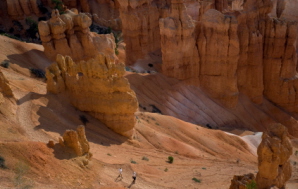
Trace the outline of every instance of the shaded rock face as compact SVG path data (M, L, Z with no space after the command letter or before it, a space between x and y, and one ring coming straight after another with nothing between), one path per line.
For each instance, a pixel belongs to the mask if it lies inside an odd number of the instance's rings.
M282 124L277 124L270 127L268 132L263 133L262 140L259 146L257 151L258 155L258 165L259 171L256 178L257 184L259 189L267 189L271 187L284 188L286 181L290 179L291 175L291 171L292 171L290 163L289 158L292 153L292 146L290 141L288 137L288 131Z
M121 21L119 18L119 5L118 1L110 0L98 0L94 1L82 0L63 0L64 5L68 7L69 8L75 8L82 12L89 13L92 15L93 19L94 22L98 24L103 26L110 27L113 29L117 30L121 30Z
M119 17L119 5L118 1L110 0L98 0L94 1L82 0L71 0L65 0L63 1L66 6L70 8L78 8L80 7L82 9L78 9L82 12L87 12L91 14L94 22L102 26L109 27L115 30L121 30L121 21Z
M1 68L0 71L0 94L3 94L2 98L3 96L12 97L13 95L13 93L10 87L7 79L6 79L1 71ZM1 101L0 103L1 105Z
M116 47L114 42L114 38L112 34L100 35L90 32L89 28L92 23L91 18L87 14L81 13L77 13L76 10L67 10L66 14L60 15L58 11L54 10L52 13L52 18L48 21L43 21L39 22L38 27L41 40L43 45L45 49L44 52L48 58L54 61L56 58L57 54L66 55L71 56L74 61L83 60L87 60L96 56L100 52L102 52L109 56L113 57L115 56L114 51Z
M298 12L296 11L298 7L298 0L272 0L273 4L273 8L269 16L276 17L287 20L292 21L297 21L298 19Z
M122 29L124 40L126 44L126 54L127 52L126 64L131 65L139 59L143 59L145 56L151 52L160 51L161 47L160 33L159 28L159 18L166 17L167 13L170 0L142 0L138 1L134 0L123 0L119 1L120 6L120 16L122 23Z
M214 9L210 9L202 16L202 20L199 31L199 35L197 41L199 60L197 63L200 67L199 77L201 86L207 90L214 98L218 99L228 107L232 107L236 106L238 99L237 77L236 75L238 59L239 59L239 39L237 35L237 20L231 16L226 16Z
M250 173L248 174L237 176L236 174L231 181L231 184L229 189L247 189L246 185L252 182L254 182L255 178L254 174Z
M199 73L198 56L196 44L193 39L195 35L195 23L187 13L186 8L182 2L178 2L172 4L169 14L169 17L159 19L159 24L161 40L162 64L163 75L164 74L170 77L175 77L179 79L184 79L196 77ZM181 73L180 69L185 70Z
M179 36L184 40L180 42L180 46L183 42L185 45L191 41L183 38L184 37L189 38L192 32L190 28L193 26L185 26L190 24L189 19L185 12L187 12L194 18L201 17L203 13L212 8L222 11L228 8L228 0L218 0L208 1L202 0L198 2L197 0L143 0L139 1L133 0L119 0L120 7L119 10L122 23L122 28L124 39L127 45L126 52L128 54L126 64L131 65L140 59L144 59L150 53L162 50L164 45L164 42L169 35L177 33L177 40ZM197 13L191 8L192 6L198 8ZM185 5L187 5L189 11L185 11ZM172 26L165 23L167 22L171 22ZM177 19L182 17L183 21L177 20ZM174 30L171 33L168 29ZM160 22L159 19L165 19ZM190 49L192 45L188 45ZM177 31L174 31L176 26ZM166 33L167 36L162 36ZM179 46L176 43L175 46Z
M74 8L82 12L88 13L92 19L94 23L104 27L109 27L114 30L120 31L122 26L121 25L121 21L119 17L119 5L118 1L110 0L96 0L92 1L82 0L61 0L57 1L47 0L2 0L0 3L0 30L14 35L25 40L32 41L40 43L38 35L33 34L29 36L28 32L32 32L32 27L30 31L26 31L31 27L27 20L28 19L35 22L42 20L46 20L50 18L50 12L55 9L59 9L59 11L64 12L67 8L71 9ZM34 24L34 32L37 31L37 26L36 28Z
M89 14L96 15L105 20L114 19L119 18L119 2L112 0L98 0L94 1L82 0L61 0L61 3L65 6L69 8L75 8L82 12L91 13ZM6 3L7 12L8 16L14 20L18 20L22 19L27 16L33 15L40 16L43 14L41 10L45 8L49 10L55 8L55 3L52 2L52 0L4 0Z
M33 14L34 14L40 17L41 13L38 7L38 0L29 0L31 1L25 0L6 0L7 6L7 12L10 17L14 20L19 20L24 18L24 16L29 16Z
M46 71L47 83L47 91L54 93L67 93L72 104L81 111L85 111L102 121L105 124L114 131L122 135L129 137L132 135L133 129L136 122L134 114L138 107L138 104L135 93L131 90L127 79L122 76L125 74L124 64L115 63L115 61L101 53L99 53L96 57L87 61L82 61L75 63L70 57L66 56L58 55L56 62L49 66Z
M13 93L12 90L9 85L8 81L4 76L0 68L0 106L5 102L5 98L3 97L13 97Z
M200 25L196 26L195 21L190 18L186 11L185 5L180 1L172 1L169 17L161 18L159 22L161 38L162 64L162 70L165 75L179 79L199 78L202 86L209 91L212 97L219 99L228 107L233 107L237 104L238 96L237 80L236 73L239 56L239 45L237 33L237 20L232 16L227 17L221 13L214 9L210 9L202 16Z
M131 64L139 59L143 59L148 53L161 49L162 65L162 71L165 75L182 80L193 79L209 93L211 97L217 99L226 106L232 108L238 104L239 93L243 93L251 99L254 103L261 104L264 97L288 112L298 113L297 76L297 22L293 22L286 19L281 20L277 17L286 18L282 15L295 14L288 7L287 0L275 1L268 0L260 1L255 0L213 1L200 1L199 13L195 14L191 11L192 17L189 16L186 6L190 7L191 1L171 0L156 1L152 0L140 1L125 0L120 2L120 16L125 25L123 29L124 39L127 43L127 63ZM269 16L275 10L275 19ZM194 15L197 15L198 20L193 20Z
M64 5L70 8L79 8L79 7L81 8L81 12L90 12L90 7L87 0L62 0Z
M297 106L298 102L297 89L298 89L297 70L296 72L297 62L296 44L297 38L297 22L287 22L279 20L271 20L266 23L265 38L265 44L264 65L264 93L267 98L278 105L284 108L290 112L298 112Z
M81 125L81 126L78 127L76 131L72 130L67 130L63 135L63 139L60 138L59 141L60 145L65 146L72 149L78 157L79 156L88 155L90 152L90 148L89 143L86 137L85 132L85 127Z

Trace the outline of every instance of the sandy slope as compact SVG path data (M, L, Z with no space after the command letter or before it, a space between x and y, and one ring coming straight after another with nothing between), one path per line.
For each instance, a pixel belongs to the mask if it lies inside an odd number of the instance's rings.
M135 128L135 135L131 140L114 133L99 121L85 113L77 110L69 104L66 97L46 93L46 86L44 81L30 76L27 68L34 66L38 68L44 68L49 62L41 53L42 48L37 45L20 43L10 39L5 38L5 42L0 43L2 47L7 47L5 51L0 52L0 57L9 58L11 54L26 53L26 49L32 53L24 58L17 56L9 69L0 67L1 71L8 80L14 94L14 98L6 98L4 104L0 105L1 112L0 117L0 155L6 160L5 164L9 169L0 169L0 188L19 188L29 186L36 188L135 188L143 189L150 188L202 188L219 189L228 188L231 179L235 174L256 173L257 169L257 159L254 153L259 140L259 135L246 136L244 141L240 137L217 130L208 129L175 118L179 114L190 119L197 120L197 116L204 115L206 121L211 121L228 124L228 120L234 118L235 113L225 112L217 103L213 102L201 92L191 93L186 89L179 88L175 91L170 87L179 85L177 81L165 78L159 75L152 77L161 77L165 83L161 81L156 84L152 81L148 83L143 80L143 76L135 76L142 84L137 85L132 80L132 86L136 91L141 104L155 104L163 113L171 116L145 112L137 112L136 116L138 121ZM79 115L85 115L90 122L86 127L86 135L90 143L93 156L91 163L86 167L82 167L80 158L73 158L57 146L53 149L46 146L46 142L51 139L57 142L66 129L74 129L80 124ZM290 182L289 189L297 188L297 169L295 165L295 173ZM123 168L123 180L116 180L119 167ZM133 185L131 175L134 170L138 173L137 181ZM200 109L187 110L182 105L187 103L189 107L200 107ZM173 165L167 162L168 156L174 156L174 161ZM197 183L192 180L194 177L201 180L201 183ZM222 114L232 116L224 120ZM163 94L164 90L159 89L167 89L168 96ZM293 162L298 161L297 157L293 156ZM245 116L242 114L241 121L245 121ZM196 96L198 101L190 101ZM176 101L183 102L178 104L172 103ZM185 94L188 98L184 98L181 94ZM164 102L169 109L163 107ZM194 115L192 111L198 111ZM233 122L228 126L234 126ZM221 114L217 111L218 107Z

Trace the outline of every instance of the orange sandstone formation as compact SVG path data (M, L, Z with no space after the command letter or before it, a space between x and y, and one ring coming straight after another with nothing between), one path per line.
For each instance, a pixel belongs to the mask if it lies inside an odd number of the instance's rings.
M297 73L296 69L297 65L297 55L296 51L297 49L296 45L297 37L297 22L289 22L278 20L271 20L266 23L265 38L265 47L264 52L267 52L264 55L264 95L270 100L280 106L291 112L298 112L297 104L298 106L298 97L297 93L298 85Z
M115 50L116 46L113 34L100 35L89 31L91 20L85 13L77 13L69 10L64 14L60 16L57 10L52 12L52 17L48 22L42 21L39 24L39 29L46 55L53 60L56 58L56 62L49 67L46 72L48 92L56 93L66 93L69 97L72 104L80 110L88 112L92 115L100 120L113 130L118 133L128 137L132 135L132 130L135 124L135 119L134 112L137 110L138 104L135 94L130 88L128 81L123 77L125 72L125 65L119 61L115 54Z
M91 156L89 143L86 137L85 132L85 127L81 125L81 126L78 127L76 131L72 130L67 130L63 135L63 139L59 137L59 141L60 145L65 146L72 149L75 153L77 156L81 156L86 155L89 157Z
M191 17L187 14L186 9L182 2L177 2L172 4L169 16L165 18L161 18L159 21L161 40L162 62L163 73L170 77L175 77L179 79L183 79L192 78L197 76L199 72L198 57L197 48L194 40L195 30L195 24ZM180 69L185 70L181 73Z
M90 32L89 26L92 24L91 18L87 15L83 13L78 13L75 11L67 10L66 14L60 15L58 11L54 10L52 13L52 18L48 21L43 21L39 22L38 26L40 35L45 51L46 56L52 60L55 60L57 54L66 55L71 56L74 61L83 60L87 60L96 56L99 52L103 52L107 55L111 56L115 56L114 51L115 47L114 38L112 34L100 35Z
M226 16L214 9L209 9L202 17L199 33L199 36L197 40L198 52L200 60L196 63L200 65L200 71L197 78L199 75L200 83L214 98L219 99L228 107L235 107L237 103L238 99L237 77L236 75L238 59L239 59L239 44L237 34L237 22L235 17Z
M149 52L153 52L160 49L160 37L159 24L160 12L159 7L167 6L168 3L164 0L160 1L148 0L134 1L136 0L123 0L119 1L120 6L120 16L122 23L122 30L124 38L126 45L126 53L129 55L126 60L126 64L132 64L139 59L143 59Z
M291 167L290 163L289 158L292 153L292 146L290 141L288 137L288 133L287 128L280 124L275 124L270 127L268 132L263 133L262 140L258 148L257 154L258 152L259 171L256 178L257 184L259 189L267 189L271 187L284 188L286 181L290 179L291 175Z
M83 112L84 110L100 120L113 130L118 133L128 137L132 135L132 130L136 122L134 112L137 110L138 104L135 94L131 89L127 79L123 77L125 71L123 63L115 63L115 60L114 60L100 52L96 57L88 60L75 63L69 56L64 57L58 54L56 62L51 65L46 71L47 83L47 88L49 92L56 93L67 93L72 104Z

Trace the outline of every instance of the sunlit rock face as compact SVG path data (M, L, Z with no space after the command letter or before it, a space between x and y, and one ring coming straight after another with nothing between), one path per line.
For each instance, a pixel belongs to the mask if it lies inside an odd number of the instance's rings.
M87 155L88 157L91 156L90 150L90 146L85 134L85 127L81 125L81 126L78 127L76 131L72 130L66 130L62 138L59 139L59 143L64 147L67 147L73 150L76 155L79 156Z
M100 35L89 31L89 27L91 24L91 18L86 14L68 10L65 14L59 15L58 11L52 11L52 18L48 21L43 21L39 22L39 30L45 51L46 55L55 62L48 67L46 71L47 83L47 91L55 94L62 93L68 95L71 103L80 110L87 112L100 120L117 133L130 137L132 135L134 126L136 121L134 114L138 107L138 103L135 94L130 88L128 81L124 76L125 71L125 67L124 63L119 63L121 60L116 56L115 51L116 46L113 34Z
M122 76L125 74L124 64L116 63L107 56L100 53L94 58L87 61L81 61L76 63L68 56L57 55L57 61L49 66L46 72L47 82L47 88L48 92L56 93L63 93L68 95L71 102L75 107L82 111L85 111L102 121L108 127L120 134L131 137L136 120L134 114L138 107L138 103L134 91L131 90L127 79Z

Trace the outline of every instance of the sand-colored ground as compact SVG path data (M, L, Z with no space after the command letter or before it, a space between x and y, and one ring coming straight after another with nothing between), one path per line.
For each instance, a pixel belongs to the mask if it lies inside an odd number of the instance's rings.
M128 139L113 132L100 122L87 114L77 110L71 106L66 97L46 93L46 85L44 79L38 79L31 75L27 68L44 68L51 63L43 55L41 46L20 42L0 36L0 48L5 50L0 52L0 62L6 59L11 61L10 67L0 69L13 91L14 97L5 98L5 102L0 105L0 156L5 159L6 169L0 169L0 188L112 188L132 188L139 189L180 188L191 189L195 188L210 189L227 189L234 174L257 173L257 159L255 152L261 135L239 129L229 134L220 130L210 129L178 119L179 110L181 114L195 120L198 114L204 112L204 116L215 122L222 119L227 113L221 108L222 114L213 115L212 112L219 106L211 102L203 93L194 104L201 103L202 109L194 114L181 106L188 103L191 108L191 99L188 101L181 97L180 104L167 104L167 108L163 108L163 101L165 97L172 98L172 103L183 90L188 94L188 88L184 89L180 87L178 91L167 91L167 95L161 93L171 85L178 82L172 79L173 83L167 84L171 80L157 74L148 77L161 77L165 82L146 82L142 79L147 77L136 74L127 76L132 83L132 88L136 90L140 103L149 108L152 102L166 115L140 111L136 113L137 121L133 138ZM82 161L80 157L75 158L57 146L50 148L45 144L50 140L57 142L66 129L74 129L80 124L79 115L85 115L89 121L86 126L86 136L90 143L93 156L91 162L86 166L82 166ZM298 166L294 164L292 177L288 184L288 189L298 189ZM123 168L123 180L117 179L119 167ZM137 171L137 178L136 183L132 183L132 172ZM298 142L293 139L294 152L298 150ZM298 154L292 156L292 164L298 161ZM171 164L167 162L168 156L172 156L175 161ZM200 183L193 181L193 177L199 179ZM172 113L166 111L173 109ZM245 118L243 112L242 122Z

